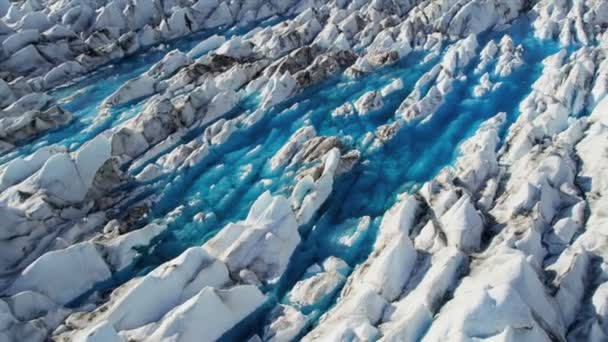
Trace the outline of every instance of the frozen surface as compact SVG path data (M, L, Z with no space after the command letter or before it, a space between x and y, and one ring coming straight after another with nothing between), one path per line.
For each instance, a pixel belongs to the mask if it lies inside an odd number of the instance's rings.
M608 199L608 14L607 1L505 0L288 1L158 0L105 1L0 0L0 341L8 341L374 341L560 341L608 341Z

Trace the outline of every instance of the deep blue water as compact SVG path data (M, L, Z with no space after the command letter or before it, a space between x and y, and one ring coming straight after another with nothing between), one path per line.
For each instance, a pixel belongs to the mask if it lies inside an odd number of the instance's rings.
M479 80L471 71L479 61L474 60L467 71L468 79L457 84L443 106L428 121L406 125L392 141L377 149L366 149L361 146L365 134L394 120L394 112L411 90L417 79L432 67L437 60L423 63L424 53L416 52L398 62L355 80L339 75L306 90L297 96L270 110L261 121L250 127L239 128L224 145L213 147L210 154L196 166L182 173L173 173L147 184L130 184L144 189L138 201L152 195L160 196L152 207L149 219L161 219L181 205L181 211L170 225L167 233L157 240L131 268L108 283L100 284L99 289L115 286L135 276L144 274L159 264L177 256L186 248L204 243L226 224L245 218L251 204L262 192L269 190L274 194L288 194L294 183L293 175L283 172L270 172L268 162L296 130L305 125L313 125L320 135L349 136L350 147L361 149L362 158L352 171L339 177L334 183L334 191L309 225L301 228L302 242L292 259L284 277L276 284L266 286L264 290L276 301L283 301L290 288L302 277L309 266L332 255L342 258L353 268L365 259L371 250L380 217L394 202L399 193L415 190L422 183L429 180L457 157L459 144L474 133L481 123L502 110L509 115L503 131L518 117L518 106L542 71L541 59L556 52L557 46L549 42L541 42L532 37L528 21L522 19L507 31L517 44L523 44L525 65L506 79L498 90L480 99L472 97L472 90ZM101 101L126 81L144 72L168 51L176 47L186 52L199 41L220 31L210 31L170 43L167 49L149 51L103 68L86 78L52 93L76 116L72 123L28 142L11 154L0 157L0 163L31 152L42 146L59 143L74 149L98 134L137 114L141 110L142 101L115 109L106 117L100 118L96 112ZM330 112L347 101L353 102L367 91L380 89L400 77L406 86L388 96L382 109L365 117L333 118ZM346 250L337 240L352 233L362 216L371 216L372 223L366 236L351 248ZM314 320L334 303L332 296L309 310ZM254 109L256 102L248 98L228 115L235 116ZM478 52L491 39L500 39L504 32L480 35ZM192 218L199 212L212 213L212 218L196 223ZM181 143L196 139L201 132L201 127L184 136ZM249 28L239 28L222 34L241 34ZM268 312L261 312L259 319L264 319ZM254 325L252 329L262 329L260 324Z
M356 81L339 76L315 86L270 112L257 125L236 131L225 145L214 148L211 154L201 164L185 173L173 175L153 185L155 192L163 194L154 212L159 218L180 205L185 206L182 214L174 224L174 241L169 243L179 250L191 245L203 243L212 232L222 227L225 223L244 218L252 202L264 191L289 194L288 187L294 184L292 177L282 172L273 174L266 163L297 129L305 125L313 125L320 135L350 136L351 147L360 149L363 136L368 132L372 132L379 126L393 120L395 110L410 91L416 80L432 66L432 62L421 65L422 55L413 54L396 64L379 70ZM453 161L457 154L457 145L475 132L479 124L503 110L508 113L507 127L518 115L517 105L529 91L532 83L542 72L541 60L556 50L550 43L543 44L525 35L521 36L511 33L516 42L524 44L526 64L507 79L497 91L481 99L472 98L472 88L478 83L478 77L472 76L465 82L458 85L444 105L427 122L405 126L391 142L379 149L362 151L362 162L353 171L339 179L326 210L332 211L333 225L354 217L381 215L392 203L396 195L432 178L439 170ZM398 76L404 81L405 87L389 96L381 110L366 117L333 118L330 114L337 107L347 101L354 101L366 91L380 89ZM199 212L213 212L217 219L204 225L192 223L192 216ZM243 166L252 164L252 171L242 180ZM490 38L497 39L498 34L480 38L480 49ZM262 184L262 180L272 180L270 185ZM336 209L331 209L331 203L336 203Z

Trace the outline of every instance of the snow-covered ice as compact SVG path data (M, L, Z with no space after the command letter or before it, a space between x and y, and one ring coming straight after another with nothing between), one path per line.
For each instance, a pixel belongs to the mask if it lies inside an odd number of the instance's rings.
M470 0L373 1L75 0L0 1L0 341L294 341L608 341L608 213L608 4L602 0Z

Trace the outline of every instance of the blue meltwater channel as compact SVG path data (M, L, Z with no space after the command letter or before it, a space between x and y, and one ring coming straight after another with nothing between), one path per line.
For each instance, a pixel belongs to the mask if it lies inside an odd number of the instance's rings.
M444 103L428 121L411 123L402 128L394 139L379 148L369 149L362 145L365 135L394 120L396 109L411 91L417 80L439 60L441 56L425 61L424 52L414 52L398 62L357 79L339 75L311 87L267 112L262 120L251 126L238 128L224 144L212 147L210 154L198 164L182 173L173 172L150 183L128 185L143 189L140 201L151 195L158 196L150 210L149 220L172 217L167 232L142 250L142 255L125 271L91 290L107 290L148 272L160 264L175 257L189 247L201 245L228 223L244 219L256 198L268 189L271 193L289 195L295 181L293 173L271 171L268 162L297 129L312 124L319 135L338 136L351 148L358 148L362 153L360 161L353 169L335 180L332 193L310 224L301 228L302 241L291 260L286 275L276 283L265 285L263 289L275 303L287 301L286 296L296 282L307 276L306 269L330 256L342 257L352 269L368 256L374 242L380 217L394 202L398 194L415 190L421 184L431 179L457 157L459 144L474 133L481 123L499 112L508 113L502 135L518 116L518 106L542 71L542 60L558 50L554 43L534 39L528 20L519 20L504 32L479 35L478 53L490 39L499 41L503 34L509 34L516 44L523 44L525 64L508 77L500 79L502 86L482 98L473 98L473 89L479 82L479 76L472 72L479 60L475 59L465 72L467 78L457 83ZM107 117L99 118L98 105L126 81L144 72L170 49L155 49L104 67L86 78L52 93L75 117L72 123L26 143L8 155L0 156L0 164L30 153L43 146L59 143L74 149L101 133L134 116L142 109L144 100L115 109ZM354 102L367 91L380 89L398 78L404 82L404 88L385 97L382 109L365 116L332 117L331 112L346 102ZM348 249L338 241L353 234L360 219L368 215L372 223L366 234ZM332 306L338 294L334 293L307 310L313 321ZM173 42L168 46L186 51L202 39L217 32L210 31ZM229 118L253 111L259 106L255 99L247 98L229 113ZM262 311L253 324L241 324L235 331L260 333L268 313ZM181 144L197 138L202 132L200 128L182 137ZM209 214L202 222L193 219L199 213ZM224 34L242 34L247 29L241 28ZM497 75L491 75L492 81L499 80Z

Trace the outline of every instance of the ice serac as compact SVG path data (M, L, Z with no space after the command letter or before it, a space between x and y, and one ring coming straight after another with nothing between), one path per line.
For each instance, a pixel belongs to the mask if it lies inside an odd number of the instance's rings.
M220 290L210 287L206 287L198 294L168 313L158 322L134 331L125 332L126 338L139 340L160 341L171 339L182 341L215 341L223 335L238 323L251 314L265 302L266 298L254 285L241 285L225 290Z
M163 59L150 68L147 72L140 76L127 82L106 99L104 101L103 106L110 107L122 104L151 95L166 87L162 82L170 77L180 69L188 64L192 63L192 59L185 54L177 50L173 50L165 55Z
M341 293L338 304L321 318L318 326L305 336L304 340L341 340L351 335L363 340L378 338L380 333L376 326L380 322L382 315L388 304L400 295L411 275L417 258L417 253L409 237L410 231L418 205L417 201L412 197L407 196L393 206L383 217L378 238L374 245L374 250L365 262L357 267L346 283Z
M65 151L65 149L61 147L48 147L46 148L41 148L33 154L24 158L17 158L8 163L1 171L1 182L0 188L2 191L11 186L25 179L30 176L44 165L44 164L51 156Z
M345 274L349 271L350 267L342 260L332 256L325 260L321 266L315 264L309 268L308 273L313 273L310 277L300 281L294 285L292 290L290 291L289 300L296 305L305 306L313 305L336 291L340 285L342 285L346 279ZM319 268L318 273L316 268Z
M248 272L253 272L258 280L267 281L280 277L285 270L291 255L300 241L296 218L286 198L282 196L271 196L269 192L264 192L252 206L246 219L236 223L232 223L223 228L220 233L204 245L204 249L210 254L225 262L230 272L234 273L236 277L240 277Z
M441 216L440 221L443 227L447 240L449 246L455 246L464 250L475 250L479 248L483 227L483 222L472 203L468 195L463 195L457 202L452 205L448 211Z
M2 246L2 270L21 270L44 252L59 233L63 233L65 226L88 215L95 203L107 192L122 181L119 170L115 169L110 154L110 145L106 136L100 135L72 153L67 153L63 148L49 148L20 161L16 160L3 171L3 180L8 188L0 195L0 210L5 218L2 224L1 242Z
M111 274L108 266L103 259L95 244L86 242L71 246L63 250L47 253L28 266L8 289L8 294L16 294L23 291L35 291L45 295L58 304L66 304L75 299L98 282L108 279Z
M340 152L338 148L334 147L324 155L323 168L320 176L316 180L310 175L304 176L295 186L292 194L291 201L292 207L296 209L296 219L300 225L307 224L315 213L329 196L333 187L334 178L339 166L340 160Z
M307 325L307 318L300 312L291 306L285 305L281 305L274 309L271 315L271 323L264 328L263 340L277 342L290 341L297 337Z
M419 340L424 334L427 328L431 324L444 296L452 289L466 258L464 254L455 248L451 247L442 250L433 255L430 262L431 266L420 282L411 292L395 302L385 311L383 320L386 321L380 327L382 334L381 341L390 341Z
M72 160L66 153L57 154L50 158L42 167L38 176L37 182L39 187L55 197L68 202L79 202L83 200L92 184L97 171L110 156L110 146L107 138L103 136L99 137L86 144L83 148L79 150Z
M479 264L469 276L465 277L457 288L452 299L444 306L424 337L423 341L434 341L441 340L443 336L451 336L457 339L469 339L478 336L499 336L503 334L513 334L518 340L529 341L550 340L555 337L564 339L564 329L561 315L554 302L545 294L543 285L538 276L537 272L526 259L524 254L518 251L505 248L497 251Z
M89 328L104 322L112 327L115 331L132 330L156 322L177 306L190 299L206 287L218 288L230 282L227 269L224 264L210 256L201 247L188 249L177 258L162 265L147 275L133 280L116 289L108 302L96 310L90 313L85 312L73 315L67 321L73 331L59 332L59 338L77 336L86 332L90 334ZM131 310L134 306L141 308L135 315ZM157 301L149 301L150 296L158 297Z
M321 340L338 341L353 337L362 340L372 340L378 338L378 330L374 326L380 319L383 311L387 304L386 300L372 289L366 288L362 288L357 293L342 300L322 317L319 325L302 339L304 341L317 341Z

